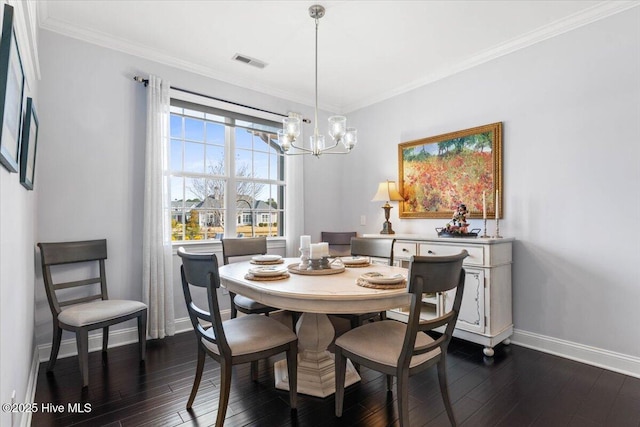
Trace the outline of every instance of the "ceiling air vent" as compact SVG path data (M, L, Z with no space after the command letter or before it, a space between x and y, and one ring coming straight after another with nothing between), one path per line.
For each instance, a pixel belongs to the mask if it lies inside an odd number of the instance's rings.
M258 68L262 69L268 65L264 62L250 57L245 55L240 54L236 54L231 58L234 60L254 66Z

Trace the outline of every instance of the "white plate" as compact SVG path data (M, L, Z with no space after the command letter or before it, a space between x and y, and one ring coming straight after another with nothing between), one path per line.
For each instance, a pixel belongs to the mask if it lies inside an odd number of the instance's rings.
M288 271L286 267L278 266L260 266L254 267L249 269L248 271L255 276L260 276L264 277L277 276L284 274Z
M279 261L282 257L279 255L261 255L252 257L253 262L254 261L263 262L268 262Z
M369 258L367 257L352 256L348 257L341 257L342 262L346 264L366 264L370 262Z
M369 272L361 275L360 277L365 280L371 283L378 284L391 284L398 283L406 279L404 276L400 274L390 275L386 275L381 273L375 272Z

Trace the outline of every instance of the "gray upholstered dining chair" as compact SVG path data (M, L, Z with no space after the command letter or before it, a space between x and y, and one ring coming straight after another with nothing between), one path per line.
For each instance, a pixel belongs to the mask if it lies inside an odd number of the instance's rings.
M394 256L393 251L395 239L389 238L364 238L352 237L350 240L350 252L352 256L364 256L387 260L389 266L393 265ZM376 313L352 314L336 314L332 316L344 318L349 320L352 329L363 324L364 321L375 317L379 315L382 321L386 318L386 312Z
M216 426L223 426L229 400L231 384L232 366L251 362L252 379L256 380L255 364L258 360L286 352L288 371L290 408L295 410L297 403L297 336L288 328L276 320L256 314L230 319L223 322L221 318L217 294L220 283L217 258L215 254L188 253L182 248L178 248L178 255L182 258L181 277L184 296L190 318L197 338L198 354L195 378L186 408L191 408L197 393L203 374L205 359L207 354L220 364L220 388ZM192 297L191 286L207 289L207 308L198 306Z
M222 238L223 258L224 265L229 264L230 258L257 255L263 255L267 253L267 242L266 237L254 237L250 238ZM257 302L250 298L230 292L229 292L231 303L231 318L236 318L238 311L247 314L263 314L267 315L271 312L278 310L277 308L267 306Z
M357 232L330 232L323 231L321 234L321 241L329 244L329 257L346 256L350 254L351 237L357 237Z
M140 359L145 360L146 339L147 307L143 302L128 300L112 300L108 298L105 263L107 256L107 242L103 239L99 240L68 242L39 243L44 283L47 296L53 319L53 341L47 371L51 371L55 366L61 342L62 330L67 330L75 333L83 387L88 386L89 379L88 368L88 331L102 328L102 351L107 352L109 333L109 326L133 319L137 319ZM73 277L88 277L80 280L67 281L72 269L77 271ZM94 276L96 264L98 268L98 275Z
M408 324L391 320L369 323L346 332L335 341L336 388L335 401L336 416L341 417L343 408L346 359L380 372L387 374L387 389L391 391L393 375L397 378L397 398L400 426L409 426L408 401L408 381L410 376L437 364L439 383L447 414L452 425L456 424L449 396L446 374L446 353L459 313L464 288L465 272L462 266L463 259L468 255L464 249L460 254L448 256L413 256L409 265L408 291L411 295L410 309ZM423 292L444 292L456 289L453 305L450 311L434 319L424 320L420 318L421 299ZM436 340L424 333L444 326L444 332Z

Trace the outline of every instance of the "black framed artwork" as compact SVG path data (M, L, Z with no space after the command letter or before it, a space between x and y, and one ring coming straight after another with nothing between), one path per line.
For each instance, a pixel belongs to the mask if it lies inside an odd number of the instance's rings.
M0 134L0 163L11 172L18 172L20 147L20 136L22 116L23 96L25 81L25 76L13 24L13 7L5 4L3 11L2 31L0 42L0 121L1 125Z
M26 105L25 117L23 123L20 159L20 181L23 186L29 190L33 190L33 185L35 173L35 165L39 124L32 98L28 97Z

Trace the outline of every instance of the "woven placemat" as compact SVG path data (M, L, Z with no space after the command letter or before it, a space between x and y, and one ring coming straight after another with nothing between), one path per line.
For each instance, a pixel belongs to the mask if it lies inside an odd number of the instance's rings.
M287 267L290 272L295 274L306 275L328 275L341 273L345 271L345 266L338 266L332 265L330 269L308 270L299 270L299 263L294 263L296 264L291 264Z
M280 260L272 261L260 261L250 260L250 263L256 265L271 265L282 264L284 263L284 259L278 259Z
M391 284L380 284L372 283L368 281L361 278L356 279L356 284L363 287L377 289L396 289L405 288L407 283L406 279L404 279L400 282Z
M248 280L259 281L274 281L286 279L290 277L290 275L287 271L282 274L277 276L257 276L250 273L246 273L244 277L244 278Z
M343 262L344 266L348 268L360 268L367 267L371 266L371 263L358 263L354 264L346 263Z

